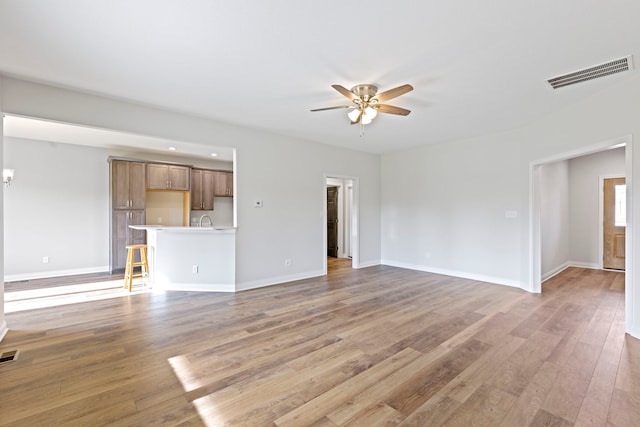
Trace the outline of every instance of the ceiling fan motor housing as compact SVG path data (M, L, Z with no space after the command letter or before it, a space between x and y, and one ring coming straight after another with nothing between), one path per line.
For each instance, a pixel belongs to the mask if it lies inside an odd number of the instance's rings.
M365 84L361 84L353 87L350 91L362 100L367 101L372 98L376 95L378 88L374 85Z

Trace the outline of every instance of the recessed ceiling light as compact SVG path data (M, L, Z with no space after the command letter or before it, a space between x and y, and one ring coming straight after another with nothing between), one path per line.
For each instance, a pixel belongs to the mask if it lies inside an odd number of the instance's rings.
M169 150L172 151L176 151L176 147L169 147Z
M216 153L211 153L211 156L216 157L219 155Z

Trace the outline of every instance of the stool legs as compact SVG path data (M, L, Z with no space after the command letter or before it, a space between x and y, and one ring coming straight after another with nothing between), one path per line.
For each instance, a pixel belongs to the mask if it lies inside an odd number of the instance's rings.
M146 282L148 279L148 265L146 245L129 245L125 247L128 249L124 278L124 288L132 291L134 277L142 277ZM134 267L137 266L141 267L141 274L138 276L134 276ZM135 249L139 249L140 262L135 262Z
M140 255L141 271L141 275L145 281L145 284L148 284L148 270L147 249L145 245L144 247L140 247Z

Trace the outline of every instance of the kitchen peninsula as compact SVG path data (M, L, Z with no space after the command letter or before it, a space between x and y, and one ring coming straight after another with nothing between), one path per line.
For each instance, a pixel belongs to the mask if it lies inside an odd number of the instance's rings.
M149 267L149 283L154 289L169 290L207 291L220 292L235 292L235 227L192 227L148 225L131 225L132 230L146 230Z

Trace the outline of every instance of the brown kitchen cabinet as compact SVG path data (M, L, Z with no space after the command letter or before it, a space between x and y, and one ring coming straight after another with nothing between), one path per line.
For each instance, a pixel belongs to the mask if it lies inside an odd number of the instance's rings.
M146 193L145 176L146 163L140 162L110 159L111 167L111 209L110 228L111 232L110 245L110 272L118 272L125 269L127 252L126 246L132 244L144 244L146 240L146 232L130 229L128 225L145 225L145 197Z
M112 209L145 209L145 163L117 160L111 160L112 182Z
M214 195L224 197L234 197L233 182L233 172L216 171L215 182L215 188Z
M161 164L148 163L146 168L147 172L147 190L164 190L189 191L190 187L190 168L186 166L182 166Z
M114 210L112 214L112 247L111 272L118 271L125 268L126 264L127 252L126 246L134 244L146 244L146 232L143 230L135 230L128 227L131 225L145 225L145 210ZM136 257L140 256L136 252Z
M192 210L214 210L214 194L216 171L201 169L192 169L191 172L191 194L190 192L191 206Z

